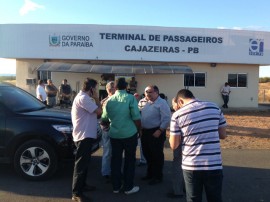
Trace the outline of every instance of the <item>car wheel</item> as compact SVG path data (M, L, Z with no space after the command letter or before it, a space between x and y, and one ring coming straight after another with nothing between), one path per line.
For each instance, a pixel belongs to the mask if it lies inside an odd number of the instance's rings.
M37 140L33 140L26 142L23 144L16 150L14 158L14 167L16 172L23 177L27 179L36 181L41 180L43 180L48 178L55 173L55 172L57 168L57 159L56 154L53 148L47 143L43 141Z

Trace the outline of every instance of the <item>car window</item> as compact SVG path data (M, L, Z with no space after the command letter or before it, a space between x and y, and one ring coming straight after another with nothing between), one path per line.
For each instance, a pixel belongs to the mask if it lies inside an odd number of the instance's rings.
M27 92L15 87L5 87L0 89L0 101L3 105L9 109L14 112L21 112L34 111L39 110L45 107L45 105L37 100L35 97L28 93Z

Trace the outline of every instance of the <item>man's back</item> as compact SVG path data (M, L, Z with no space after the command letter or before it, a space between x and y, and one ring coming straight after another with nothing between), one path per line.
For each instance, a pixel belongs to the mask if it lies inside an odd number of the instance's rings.
M220 109L214 103L195 100L182 107L180 110L179 110L173 114L172 119L173 120L172 125L173 131L170 133L181 133L182 145L182 149L183 161L182 168L188 170L211 170L222 169L222 164L218 128L226 125L226 122L222 113Z
M118 90L114 95L110 97L107 103L106 107L105 112L102 116L108 116L108 119L109 117L111 123L110 128L110 136L114 138L125 138L130 137L136 133L137 129L134 123L134 120L138 120L140 119L140 115L136 100L133 95L129 94L124 90Z

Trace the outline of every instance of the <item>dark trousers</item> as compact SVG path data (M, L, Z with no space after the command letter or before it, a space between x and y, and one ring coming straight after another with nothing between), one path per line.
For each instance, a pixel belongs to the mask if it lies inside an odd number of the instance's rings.
M99 99L100 101L107 97L108 95L107 91L105 90L99 90Z
M151 129L143 129L142 131L142 135L141 139L143 154L144 155L147 162L147 176L153 178L160 179L160 181L163 177L164 156L163 150L166 137L166 133L165 131L157 138L153 136L153 133L159 128L155 128Z
M94 139L90 138L85 138L85 139L74 143L77 148L77 151L75 156L75 160L73 176L72 190L72 194L75 195L81 195L83 191L83 189L86 184L88 167L91 157L91 150Z
M228 105L229 99L229 95L222 95L222 96L224 103L223 107L227 108L228 107L227 103Z
M202 200L202 194L203 188L205 189L207 201L210 202L222 202L222 186L223 174L222 170L213 170L197 171L193 171L183 170L183 174L185 182L186 194L186 201L189 202L201 202Z
M172 171L172 177L173 189L173 193L177 195L183 195L184 193L185 188L184 186L184 182L182 168L182 147L180 143L179 145L174 151L173 149L173 154Z
M135 165L136 159L137 135L137 133L132 136L133 137L125 138L121 139L111 138L112 153L111 162L111 173L113 189L115 191L121 190L120 189L122 185L122 175L123 177L124 183L123 185L124 191L128 191L132 189L134 186ZM123 176L122 173L122 163L123 151L124 153L124 159Z

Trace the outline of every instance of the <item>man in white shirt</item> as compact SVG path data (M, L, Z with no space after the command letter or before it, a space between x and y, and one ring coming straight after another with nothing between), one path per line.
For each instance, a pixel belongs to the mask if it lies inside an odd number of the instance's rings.
M47 99L47 95L45 89L45 85L43 80L39 80L38 83L38 85L36 89L36 96L39 100L45 104L47 104L46 99Z
M227 105L229 101L229 97L230 91L231 93L230 86L229 87L228 82L225 82L224 86L221 88L221 92L224 103L222 107L224 108L228 108L228 105Z

